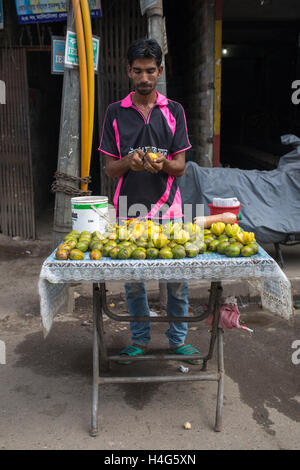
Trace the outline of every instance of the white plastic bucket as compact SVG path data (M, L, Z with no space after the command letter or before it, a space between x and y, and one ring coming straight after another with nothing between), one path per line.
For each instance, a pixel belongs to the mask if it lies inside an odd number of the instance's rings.
M108 217L108 198L105 196L84 196L80 197L71 198L72 218L72 230L76 230L80 232L85 231L93 232L96 231L105 232L107 228L107 224L106 220L93 210L92 206L102 212L104 216Z

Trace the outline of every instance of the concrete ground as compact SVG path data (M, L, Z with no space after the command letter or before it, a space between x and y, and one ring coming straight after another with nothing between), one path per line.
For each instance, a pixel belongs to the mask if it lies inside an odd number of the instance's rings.
M212 382L106 385L100 388L99 401L99 435L93 439L88 434L91 412L92 348L91 295L90 285L79 284L74 287L75 307L73 312L65 312L57 316L49 336L44 340L39 315L39 302L37 283L42 262L51 249L50 234L51 228L41 220L37 243L32 243L0 237L0 268L1 290L0 317L0 340L6 344L6 364L0 364L0 449L103 449L107 450L148 449L194 450L199 449L299 449L300 391L300 310L295 309L295 322L293 327L274 315L262 310L246 285L225 285L224 295L233 293L239 297L241 318L246 325L254 330L253 334L243 331L225 331L225 382L222 433L214 433L217 384ZM153 375L163 373L182 374L178 370L179 362L149 363L147 371L142 363L129 366L113 365L113 373L120 374ZM286 274L292 282L295 302L300 299L299 278L300 246L283 248ZM110 350L117 351L130 342L130 332L127 324L113 322L105 318L106 339ZM210 336L206 324L194 324L189 329L187 341L206 353ZM109 283L109 303L114 303L113 310L120 311L126 307L122 285ZM153 324L152 329L151 351L169 347L164 334L166 325ZM157 283L148 283L151 310L158 311ZM190 287L190 307L195 311L200 307L197 287L193 283ZM209 364L209 370L216 370L216 357ZM200 367L185 364L191 373ZM192 428L186 431L182 425L188 420ZM274 247L264 246L271 254ZM207 289L204 285L202 303ZM299 351L293 349L296 340Z

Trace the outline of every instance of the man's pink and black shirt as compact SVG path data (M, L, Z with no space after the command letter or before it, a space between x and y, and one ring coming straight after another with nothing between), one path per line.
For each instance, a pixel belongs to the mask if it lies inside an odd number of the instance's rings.
M131 93L122 100L111 104L107 109L104 120L99 151L107 155L117 158L121 158L140 148L145 151L152 147L153 152L161 151L169 160L178 153L188 150L191 146L188 136L185 114L182 106L178 103L169 99L157 92L157 99L146 120L140 110L132 102ZM114 198L117 218L124 216L119 206L120 196L127 196L127 207L136 213L129 212L128 217L145 217L159 221L163 219L176 219L182 217L182 203L177 178L169 175L163 171L153 174L145 170L139 171L130 170L119 179ZM138 205L144 204L146 211L140 211Z

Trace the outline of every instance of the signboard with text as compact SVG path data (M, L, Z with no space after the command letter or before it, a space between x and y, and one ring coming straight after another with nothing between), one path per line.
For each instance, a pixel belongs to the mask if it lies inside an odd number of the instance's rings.
M56 21L63 21L67 19L67 0L15 0L16 7L19 23L51 22ZM101 0L89 0L89 2L91 17L102 17L101 6Z
M51 74L63 74L65 66L70 68L77 67L79 63L77 44L76 34L74 32L67 30L67 39L62 37L52 36L52 55ZM99 54L100 42L100 38L96 36L93 36L94 69L96 73L98 70Z

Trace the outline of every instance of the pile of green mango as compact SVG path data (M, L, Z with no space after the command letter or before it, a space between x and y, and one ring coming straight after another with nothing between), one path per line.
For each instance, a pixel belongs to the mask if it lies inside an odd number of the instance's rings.
M84 259L84 253L89 251L89 257L93 260L98 260L104 257L123 260L130 259L142 260L147 259L175 259L192 258L207 252L217 252L230 257L235 256L250 256L258 252L258 247L253 236L246 236L247 232L232 230L228 226L226 233L225 225L202 230L199 226L191 222L183 224L177 223L157 224L150 220L143 221L136 219L131 219L119 225L112 226L103 234L98 231L91 233L87 231L80 232L72 231L64 237L64 242L57 248L56 258L62 260L68 259L75 260ZM248 244L244 245L236 238L239 233L239 240L247 240ZM251 237L251 247L249 241Z

